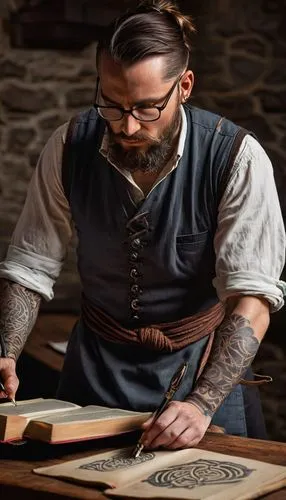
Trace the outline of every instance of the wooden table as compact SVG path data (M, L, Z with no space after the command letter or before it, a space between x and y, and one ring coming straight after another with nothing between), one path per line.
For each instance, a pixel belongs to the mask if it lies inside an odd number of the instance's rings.
M17 371L20 382L17 397L20 400L36 398L40 397L51 398L55 397L64 360L64 355L57 352L48 345L48 341L67 341L74 325L78 318L76 314L48 313L41 312L31 333L17 364Z
M62 461L75 459L90 455L98 448L98 443L88 451L75 452L66 454L60 458L51 458L46 460L3 458L0 451L0 498L11 500L21 498L21 500L58 500L77 499L84 500L89 499L98 500L107 498L100 491L93 488L80 486L55 479L36 475L31 472L33 468L62 462ZM25 347L25 354L38 361L55 372L60 372L63 364L63 357L46 345L48 340L60 341L67 340L73 326L77 319L77 315L63 314L42 314L41 313ZM255 459L286 466L286 443L281 443L270 441L263 441L216 434L208 434L198 446L203 449ZM270 500L286 500L286 488L260 498Z
M24 348L24 352L33 358L54 370L60 372L62 368L64 356L62 354L58 353L48 346L48 341L65 341L67 340L78 317L76 315L68 314L40 314L32 331Z
M26 500L65 500L70 499L89 500L102 500L106 498L101 491L94 488L77 485L53 478L36 475L32 473L32 469L37 467L55 464L63 461L82 458L85 456L92 455L99 447L98 442L93 442L93 448L79 452L67 454L59 458L54 458L47 460L36 460L2 459L0 467L0 498L11 500L17 499ZM198 447L202 449L250 458L282 465L286 465L286 444L270 441L264 441L225 435L208 433L204 438ZM286 500L286 487L275 492L266 495L260 498L271 500Z

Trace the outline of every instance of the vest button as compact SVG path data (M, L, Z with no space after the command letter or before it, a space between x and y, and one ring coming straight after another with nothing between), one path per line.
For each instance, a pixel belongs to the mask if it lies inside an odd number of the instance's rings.
M136 238L132 241L131 246L134 249L139 249L141 246L141 240L138 238Z
M130 256L130 260L134 262L135 262L137 261L139 256L138 252L132 252Z
M134 279L134 278L138 278L139 277L139 273L137 269L136 268L132 268L130 272L130 277Z
M131 286L131 292L136 295L139 293L143 292L142 291L138 284L135 284Z
M132 314L132 319L136 321L139 320L139 315L137 314Z
M131 309L134 311L138 311L139 309L139 303L138 299L133 299L131 302Z

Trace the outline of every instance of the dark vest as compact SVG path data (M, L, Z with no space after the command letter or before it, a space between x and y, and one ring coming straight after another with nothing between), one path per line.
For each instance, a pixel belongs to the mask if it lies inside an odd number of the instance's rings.
M96 306L102 309L128 329L152 324L173 321L207 309L218 301L216 291L212 284L215 273L215 256L213 244L217 223L218 207L232 168L233 161L246 132L230 121L212 113L184 105L187 121L187 133L183 155L176 169L157 185L140 205L135 205L130 196L128 182L99 152L105 127L105 123L94 109L81 113L71 122L64 151L62 179L65 192L70 204L73 219L78 235L78 265L84 295Z

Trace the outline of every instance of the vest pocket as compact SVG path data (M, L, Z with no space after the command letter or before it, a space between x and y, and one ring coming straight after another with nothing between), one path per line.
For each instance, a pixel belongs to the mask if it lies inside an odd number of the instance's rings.
M190 247L190 249L193 247L199 246L207 240L209 235L209 231L203 231L205 232L190 234L180 235L176 237L176 243L177 247L181 249Z
M176 255L178 268L187 276L194 275L198 274L199 270L204 262L204 266L208 267L208 260L210 260L205 257L210 253L208 249L211 245L210 235L209 231L205 231L201 233L192 234L188 234L177 236L176 241Z

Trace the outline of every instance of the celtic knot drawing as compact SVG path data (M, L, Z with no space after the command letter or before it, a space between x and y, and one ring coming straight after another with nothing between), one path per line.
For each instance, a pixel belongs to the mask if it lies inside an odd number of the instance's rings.
M154 453L141 453L140 457L134 458L130 457L130 452L124 450L109 458L100 460L96 460L92 462L79 466L78 468L81 469L105 472L116 471L114 470L129 468L133 466L138 465L147 461L154 459L155 457Z
M172 488L181 488L192 489L196 487L207 485L226 484L239 482L250 475L254 471L242 465L230 462L225 462L214 460L208 460L201 459L188 463L166 468L158 471L149 476L145 481L153 486Z

